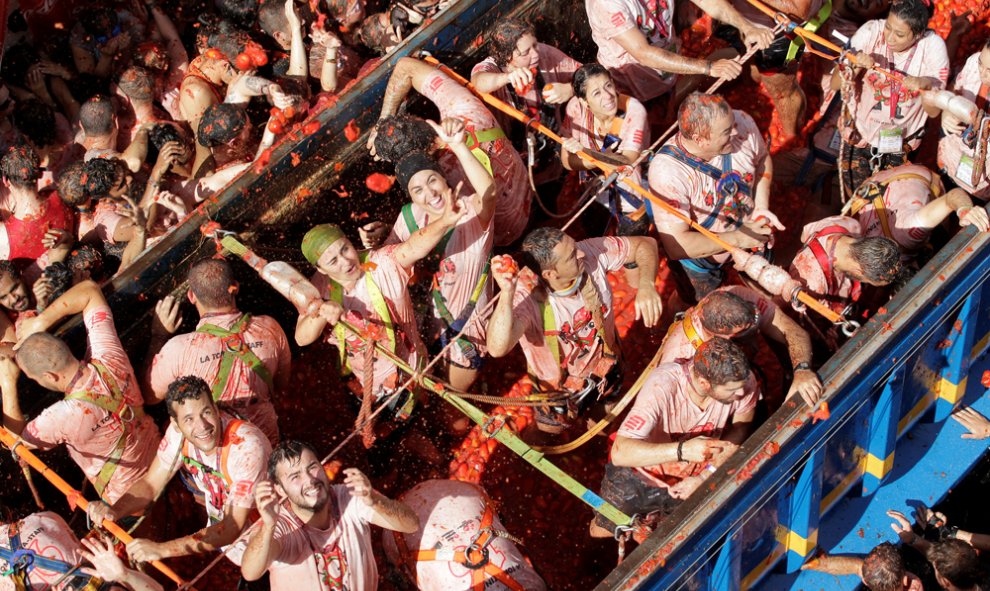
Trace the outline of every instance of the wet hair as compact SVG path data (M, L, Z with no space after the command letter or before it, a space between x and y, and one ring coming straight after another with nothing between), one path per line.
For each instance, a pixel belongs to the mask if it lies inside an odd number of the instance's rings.
M719 115L731 115L732 111L730 105L723 96L715 94L710 95L697 92L692 92L682 103L678 112L678 120L681 133L693 140L710 138L712 121Z
M24 341L16 353L16 360L19 365L28 372L36 374L50 373L58 373L64 371L75 358L66 344L59 339L45 332L40 332L31 335Z
M103 268L103 255L99 250L91 245L85 244L78 244L74 250L70 252L66 262L70 270L74 272L88 273L90 278L96 278L100 276Z
M743 326L751 324L754 320L756 315L756 307L750 302L726 290L716 290L707 295L700 303L700 315L702 327L708 332L726 334Z
M82 180L87 196L97 198L105 197L120 184L121 179L125 174L125 166L123 162L115 158L93 158L85 163Z
M22 189L36 188L36 184L42 173L41 161L34 149L27 145L10 147L0 160L0 172L4 178L13 185Z
M167 391L165 402L167 411L170 417L177 418L177 413L175 409L175 405L183 403L188 400L195 400L204 397L213 405L212 391L209 385L200 377L191 375L178 378L169 384Z
M198 300L208 308L217 308L234 304L235 299L232 287L236 285L230 263L224 259L204 258L195 263L189 270L188 275L189 288Z
M89 195L86 190L85 181L87 177L86 170L86 163L83 161L75 161L66 166L61 172L57 178L55 183L59 196L64 203L71 207L77 206L89 199Z
M146 161L151 162L156 162L159 153L166 143L174 141L185 147L186 142L183 136L174 125L164 123L160 123L153 126L149 131L149 147Z
M611 74L605 67L597 63L591 63L581 66L575 73L572 80L572 84L576 97L587 99L587 86L589 81L596 76L605 75L611 79Z
M745 381L750 374L750 364L744 352L731 340L720 337L714 337L701 345L695 353L693 359L693 370L700 377L706 380L713 386L718 386L734 382Z
M259 11L258 0L213 0L218 13L224 18L244 29L249 29L253 28L258 16ZM278 5L284 9L284 2L280 3L276 0L268 0L265 4L274 4Z
M56 120L54 110L48 105L35 99L17 101L12 112L12 122L17 131L29 139L36 146L40 148L56 144Z
M4 259L0 261L0 278L6 277L8 276L12 278L16 281L20 281L21 274L12 261Z
M505 19L496 23L489 36L489 53L499 67L504 67L511 60L519 39L528 34L535 36L535 30L532 25L524 21L515 19Z
M118 86L125 95L134 100L147 101L152 99L154 94L154 78L148 70L140 66L131 66L122 73L118 81Z
M979 557L973 547L958 539L950 538L933 544L927 549L926 557L935 569L937 574L950 582L953 586L964 589L973 587L981 583L985 577Z
M903 587L903 580L907 573L903 559L897 547L888 542L884 542L874 548L865 558L862 567L862 578L865 585L872 591L900 591Z
M50 264L43 269L42 276L48 278L51 286L51 290L45 301L37 301L36 304L39 310L43 309L47 307L70 288L73 282L73 271L65 262L57 261Z
M385 43L389 33L386 26L381 25L381 17L383 13L379 12L367 16L358 29L357 38L368 48L381 54L385 54Z
M87 135L106 135L111 133L113 129L114 119L114 108L110 97L99 95L91 98L81 105L79 112L79 116L80 124Z
M315 449L307 443L297 440L289 440L282 440L279 444L275 446L269 457L267 470L268 480L274 483L278 483L276 470L279 464L286 461L291 462L298 461L304 451L308 450L317 456Z
M901 252L896 242L884 236L874 236L857 239L850 247L850 252L853 259L859 266L865 278L872 283L883 285L893 282L901 273Z
M230 63L234 63L238 54L244 51L246 45L250 40L250 35L245 31L237 26L229 20L220 20L208 28L205 41L208 47L216 49L222 53Z
M926 4L924 0L897 0L896 2L892 2L889 11L889 16L895 16L904 21L909 27L915 36L919 36L925 32L928 28L928 23L933 14L934 8L931 1Z
M202 115L196 135L197 142L204 147L211 148L226 144L238 136L249 122L246 112L237 106L225 103L220 103L209 106Z
M377 134L374 143L377 156L387 162L396 163L409 153L416 152L429 152L434 143L436 135L433 129L423 119L410 115L391 115L380 120L376 125Z
M541 227L530 232L525 238L521 246L523 252L539 269L533 269L539 272L553 269L557 261L557 257L553 250L564 239L565 233L557 227Z
M274 33L279 32L286 34L290 34L288 21L285 15L285 3L277 0L264 0L258 10L257 19L259 25L263 32L274 38Z

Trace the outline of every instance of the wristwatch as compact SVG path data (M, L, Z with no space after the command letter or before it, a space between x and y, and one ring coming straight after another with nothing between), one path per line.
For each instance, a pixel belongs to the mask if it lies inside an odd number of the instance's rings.
M801 362L794 366L793 370L796 371L794 372L803 370L812 371L811 364L808 362Z

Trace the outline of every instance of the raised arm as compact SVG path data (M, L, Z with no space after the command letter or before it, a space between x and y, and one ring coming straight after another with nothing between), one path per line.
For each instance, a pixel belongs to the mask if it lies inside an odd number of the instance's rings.
M444 213L441 217L413 233L408 240L398 245L394 251L394 256L399 265L407 269L430 254L443 238L448 231L456 225L465 212L463 205L459 203L457 197L460 193L462 185L459 183L455 189L448 188L444 197L446 205Z
M372 512L371 523L382 528L403 533L414 533L419 529L420 525L417 515L406 505L399 501L390 499L379 492L374 490L368 477L356 468L349 468L344 470L345 479L344 483L350 491L352 496L370 507Z
M3 426L14 434L19 436L23 431L27 423L19 404L17 381L20 374L20 370L15 361L14 355L8 344L0 345L0 392L2 399Z
M286 0L284 9L291 36L291 45L289 62L289 66L286 75L305 79L308 75L308 64L307 53L303 37L302 24L294 5L294 0Z
M491 356L496 358L505 356L513 349L525 332L525 324L519 317L515 315L513 302L519 278L515 262L507 255L499 257L493 257L491 261L491 273L500 290L497 304L489 321L486 333L486 345Z
M382 109L379 119L395 114L411 89L419 89L423 79L434 71L434 67L419 60L408 57L403 57L397 63L389 80L382 103Z
M468 148L466 144L466 126L463 120L459 118L446 118L439 125L431 121L427 121L437 134L441 141L447 144L458 160L474 193L471 198L476 209L483 227L487 226L493 217L495 212L496 201L495 186L493 178Z
M753 23L742 16L732 5L728 0L691 0L695 5L711 16L714 21L723 22L735 27L739 30L746 45L760 49L764 49L770 45L774 38L773 32L767 28ZM789 13L802 17L807 10L806 3L800 5L796 2L785 2L785 4L796 11ZM780 0L774 3L780 5Z
M273 561L281 553L281 545L274 537L274 532L277 521L279 501L272 482L267 480L258 483L255 488L255 498L257 509L260 514L260 525L256 527L249 539L247 547L242 558L241 575L246 581L254 581L262 577Z
M22 340L31 334L48 330L52 326L64 318L93 310L100 307L106 307L107 303L99 285L91 280L86 280L76 284L58 298L36 317L25 321L25 324L30 323L30 330L23 330L24 334L18 334L19 340Z

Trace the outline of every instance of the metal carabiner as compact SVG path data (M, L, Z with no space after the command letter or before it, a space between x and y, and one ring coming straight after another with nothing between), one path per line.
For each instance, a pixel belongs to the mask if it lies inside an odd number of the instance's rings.
M861 325L857 322L853 320L844 320L840 325L841 330L844 335L848 337L852 337Z

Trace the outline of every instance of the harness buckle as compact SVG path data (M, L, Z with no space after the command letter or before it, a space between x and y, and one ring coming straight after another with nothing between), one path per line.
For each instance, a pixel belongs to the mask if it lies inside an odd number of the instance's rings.
M125 404L123 412L118 413L118 417L122 422L126 423L130 423L136 418L135 412L132 406Z
M475 541L464 551L464 561L463 566L469 569L474 570L481 568L488 564L489 560L489 555L488 544L491 538L484 544L479 544ZM474 554L478 554L480 557L476 562L470 557ZM480 537L484 530L478 533Z
M878 148L871 146L869 147L870 153L869 165L871 169L871 173L875 174L881 167L883 154L880 153Z
M498 414L489 417L482 425L481 431L484 437L490 439L496 436L499 431L503 428L506 422L506 418L504 415Z

